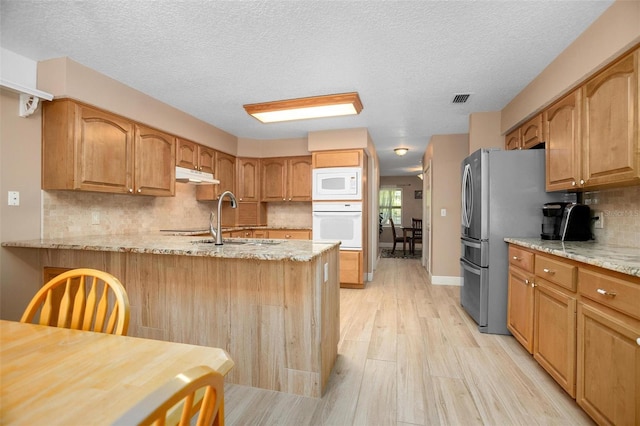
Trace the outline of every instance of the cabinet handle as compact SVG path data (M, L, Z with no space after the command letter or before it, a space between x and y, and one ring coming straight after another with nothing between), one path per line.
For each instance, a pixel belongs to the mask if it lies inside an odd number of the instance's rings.
M138 189L137 192L140 193L143 191L140 189Z
M615 292L610 292L606 290L600 288L596 290L599 294L611 297L614 297L618 294Z
M291 235L287 234L286 233L285 238L289 239L290 237L291 239Z
M576 182L574 181L572 181L571 184L572 186L576 186Z
M133 193L133 189L131 188L129 188L128 191L129 193Z
M555 274L555 271L551 270L547 268L545 268L544 267L543 272L550 274Z
M640 347L640 338L639 336L636 340L637 343Z
M581 186L582 185L586 182L585 181L581 179L580 182Z
M291 201L293 199L291 198L290 197L288 201Z
M525 283L528 287L530 285L532 288L536 286L537 285L533 282L535 281L531 281L527 279L525 279Z
M522 260L518 257L516 256L515 256L513 256L512 259L518 261Z

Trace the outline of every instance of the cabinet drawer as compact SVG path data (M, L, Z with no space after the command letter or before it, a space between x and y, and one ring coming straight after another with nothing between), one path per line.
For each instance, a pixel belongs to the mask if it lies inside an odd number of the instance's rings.
M289 239L310 240L310 231L306 230L268 230L268 237L271 239Z
M572 291L576 291L576 285L577 267L555 259L541 255L536 255L535 262L535 275L548 281Z
M534 272L534 255L533 253L512 245L509 245L509 263L514 266L516 266L528 272Z
M580 268L578 274L578 290L580 295L598 302L606 306L636 318L640 320L640 282L633 282L597 272L591 270Z

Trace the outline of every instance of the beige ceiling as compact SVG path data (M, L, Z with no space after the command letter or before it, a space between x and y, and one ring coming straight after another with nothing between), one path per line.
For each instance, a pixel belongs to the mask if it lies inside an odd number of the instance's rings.
M500 110L611 5L612 1L558 1L223 1L68 1L0 0L0 42L2 47L37 61L66 56L239 137L258 139L295 138L305 137L309 131L367 127L378 152L382 175L407 175L420 169L420 160L432 134L467 133L469 113ZM365 110L358 116L264 125L245 114L242 104L353 91L359 92ZM471 93L468 103L452 105L452 97L459 93ZM405 157L393 156L393 148L403 146L411 149Z

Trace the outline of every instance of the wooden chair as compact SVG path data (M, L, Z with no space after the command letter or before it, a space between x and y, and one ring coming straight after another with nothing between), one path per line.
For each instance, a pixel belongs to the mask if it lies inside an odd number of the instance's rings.
M115 422L112 426L178 425L183 426L190 425L193 417L197 415L197 420L195 424L199 426L210 425L224 426L224 378L220 373L206 366L196 366L180 374L154 391L126 412Z
M74 329L94 331L120 335L126 335L128 328L130 312L129 300L125 288L117 278L106 272L93 269L84 268L69 270L55 277L45 284L36 294L27 307L20 321L24 323L32 323L39 312L38 324Z
M389 217L389 222L391 226L392 230L393 240L393 244L392 253L394 253L396 248L396 244L399 242L403 243L403 248L404 246L404 234L403 236L399 236L397 235L395 226L393 220ZM410 246L411 248L411 238L408 238Z
M422 219L420 219L412 218L412 226L413 230L411 242L411 253L414 254L415 252L415 245L417 241L418 242L422 245Z

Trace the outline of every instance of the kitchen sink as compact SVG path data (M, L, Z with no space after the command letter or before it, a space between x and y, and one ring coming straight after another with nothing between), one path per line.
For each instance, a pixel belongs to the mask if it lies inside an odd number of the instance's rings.
M258 239L254 240L223 240L223 245L238 245L267 246L278 245L284 242L283 241L275 240L265 240ZM193 244L215 244L215 239L201 239L199 240L192 241Z
M249 243L246 241L235 241L223 240L223 245L244 245ZM215 244L215 240L213 239L200 239L202 240L197 240L191 242L194 244Z

